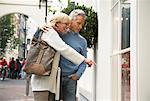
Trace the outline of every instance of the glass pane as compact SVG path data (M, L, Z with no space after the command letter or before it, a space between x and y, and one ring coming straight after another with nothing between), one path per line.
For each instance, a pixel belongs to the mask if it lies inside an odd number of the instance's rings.
M113 29L112 38L112 46L113 52L117 50L118 50L118 24L119 20L118 13L118 5L116 6L115 7L112 12L113 16L112 23L112 31Z
M120 101L130 101L130 52L126 52L128 53L125 53L121 55L121 59L122 65L121 66L122 70L122 74L121 87L122 88L121 93L121 98L122 100Z
M128 3L122 3L122 10L121 8L122 12L122 19L121 17L122 22L121 25L122 23L121 36L121 49L124 49L130 47L130 4Z

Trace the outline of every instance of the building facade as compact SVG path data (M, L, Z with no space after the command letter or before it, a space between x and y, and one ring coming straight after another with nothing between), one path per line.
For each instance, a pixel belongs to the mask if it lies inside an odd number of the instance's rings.
M96 72L96 101L149 101L150 97L149 98L150 86L149 88L150 80L146 77L150 77L149 70L149 62L150 52L149 54L150 46L148 45L150 37L149 32L150 32L148 27L150 24L150 19L149 21L150 14L148 11L150 8L150 0L97 0L98 7L99 27L99 34L98 53L97 57L98 65Z
M148 10L150 9L150 0L98 0L96 1L99 23L98 41L97 60L97 66L90 70L88 68L85 73L81 79L81 85L79 82L79 96L81 96L84 101L149 101L150 97L149 98L150 86L149 88L150 80L147 78L150 76L149 72L150 68L149 69L150 47L148 44L150 40L150 32L149 28L150 24L150 19L149 21L150 14ZM92 73L92 76L88 75Z

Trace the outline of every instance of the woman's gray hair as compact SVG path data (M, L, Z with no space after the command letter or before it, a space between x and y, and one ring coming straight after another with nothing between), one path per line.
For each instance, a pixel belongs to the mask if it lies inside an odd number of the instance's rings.
M72 11L69 15L71 19L72 20L76 18L76 16L80 15L84 17L84 19L86 19L86 15L84 11L80 9L76 9Z

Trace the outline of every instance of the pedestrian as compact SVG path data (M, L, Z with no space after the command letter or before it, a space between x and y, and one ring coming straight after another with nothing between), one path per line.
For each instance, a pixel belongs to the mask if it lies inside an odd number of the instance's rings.
M16 67L16 63L14 59L14 57L12 57L10 61L8 66L10 70L10 77L11 79L15 79L15 73Z
M16 78L19 79L21 78L21 73L20 75L22 66L19 59L16 59Z
M26 73L21 69L21 74L20 72L21 78L22 79L24 79L26 77ZM23 67L26 62L26 58L22 58L21 61L21 68L23 68Z
M57 70L59 60L59 53L74 63L78 65L79 65L84 62L90 65L92 65L93 62L91 60L87 59L74 50L69 45L65 44L60 37L62 34L66 33L70 23L70 19L68 15L64 13L57 13L51 18L50 22L47 25L49 28L47 32L42 35L41 39L47 42L50 46L54 48L57 52L54 57L54 59L52 65L52 70L55 67ZM34 100L37 101L55 101L55 95L57 91L56 86L56 81L55 77L59 75L51 75L54 74L53 71L52 71L50 76L41 76L35 75L33 74L31 78L31 85L34 96ZM58 71L56 70L55 70L56 73Z
M7 68L8 70L7 63L7 62L5 58L3 56L0 60L0 77L2 77L1 80L2 80L6 79L4 78L8 76L6 75L7 73Z
M7 62L5 58L3 57L1 58L0 59L0 65L5 66L7 66Z

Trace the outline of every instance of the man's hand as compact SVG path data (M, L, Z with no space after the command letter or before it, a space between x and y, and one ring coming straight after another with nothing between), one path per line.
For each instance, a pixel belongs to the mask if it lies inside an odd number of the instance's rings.
M76 74L73 74L69 76L71 79L76 81L77 79L78 81Z

